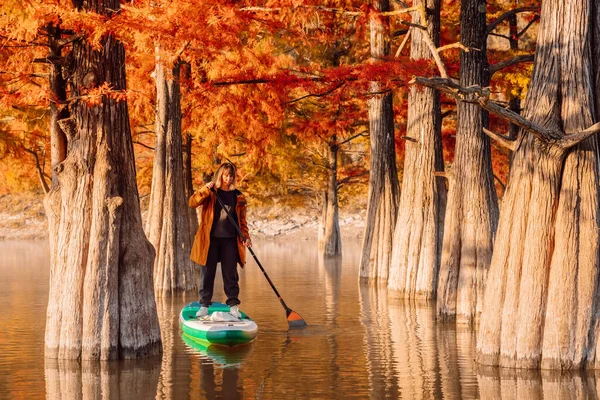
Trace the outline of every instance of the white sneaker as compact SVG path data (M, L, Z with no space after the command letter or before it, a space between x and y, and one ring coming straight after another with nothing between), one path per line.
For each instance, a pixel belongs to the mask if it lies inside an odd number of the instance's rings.
M239 319L241 319L242 316L237 305L235 305L230 307L230 314L235 317Z
M208 307L202 306L201 307L198 312L197 310L196 317L206 317L208 314Z

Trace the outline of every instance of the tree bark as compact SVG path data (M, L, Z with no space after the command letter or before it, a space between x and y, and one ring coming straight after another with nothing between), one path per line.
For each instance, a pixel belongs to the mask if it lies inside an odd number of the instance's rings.
M50 64L49 80L50 92L52 97L50 104L50 123L51 153L51 167L52 173L51 188L55 188L58 184L56 168L66 157L67 138L57 121L67 118L69 114L66 104L66 83L62 75L62 67L59 62ZM62 57L62 49L58 42L61 37L60 28L49 24L48 29L48 36L51 59L56 59Z
M194 190L193 186L192 163L192 139L191 135L187 134L184 137L185 141L183 145L183 173L185 198L188 199L193 195ZM198 218L197 209L187 207L189 214L189 226L190 238L192 241L194 232L197 232L198 226Z
M387 283L392 247L392 242L397 212L397 207L399 188L395 156L394 127L394 120L392 100L392 94L389 90L385 90L380 82L371 82L370 86L371 96L368 101L370 140L370 170L367 215L359 272L360 278L377 279ZM389 24L387 18L380 15L371 16L370 27L371 58L376 59L389 55L389 45L387 41ZM384 12L389 10L389 2L385 0L374 0L373 7L378 11Z
M441 109L439 93L435 89L411 86L408 99L408 117L405 150L402 190L394 237L393 251L388 286L391 295L408 298L434 298L437 287L437 278L440 264L444 214L446 199L446 187L443 178L434 176L435 171L442 172L444 168L441 140ZM413 13L413 22L428 27L428 32L436 46L439 45L440 11L439 0L418 0L413 5L422 5L430 9L428 21L420 21L420 13ZM411 51L411 60L431 59L431 51L422 38L422 32L415 28L412 32Z
M318 241L319 247L319 251L323 257L330 257L341 256L342 252L342 248L341 235L339 223L338 186L337 179L337 167L338 145L335 143L336 138L334 135L333 139L334 143L329 145L328 181L327 190L324 197L323 211L320 224Z
M179 65L175 65L168 77L159 55L158 48L155 75L157 90L156 121L156 139L152 186L150 198L147 226L148 236L157 253L154 266L154 287L158 296L181 290L193 290L196 286L193 274L192 263L189 257L191 249L190 219L187 210L187 199L184 185L181 122L179 76Z
M135 173L134 156L126 102L116 100L107 95L71 103L72 121L63 125L69 126L67 156L56 169L58 185L44 198L48 217L51 249L51 275L45 339L45 355L50 358L95 360L100 359L131 358L154 355L161 352L161 339L152 284L152 266L155 252L143 233ZM117 92L126 89L124 46L107 34L98 50L83 41L74 42L72 53L72 97L85 97L85 90L107 83ZM93 5L95 11L108 14L119 7L119 2L101 3ZM85 3L86 10L92 7Z
M600 366L598 354L598 323L600 314L598 304L598 269L599 239L598 192L599 178L598 147L596 138L588 139L569 152L558 140L541 138L520 130L502 210L486 291L477 344L479 363L524 368L573 369ZM584 130L597 121L598 101L598 63L592 54L598 55L598 7L590 0L582 1L550 0L543 3L536 52L536 62L527 97L524 115L530 120L568 140L569 134Z
M472 322L481 311L484 285L492 254L492 247L498 219L498 206L492 173L490 144L482 129L487 125L487 112L483 112L478 105L460 101L457 106L457 128L455 158L452 168L444 226L444 235L438 287L437 308L439 316L443 318L457 318L458 322ZM486 20L484 0L466 0L461 2L461 43L471 50L460 54L460 85L465 88L474 85L485 87L488 81L486 54Z

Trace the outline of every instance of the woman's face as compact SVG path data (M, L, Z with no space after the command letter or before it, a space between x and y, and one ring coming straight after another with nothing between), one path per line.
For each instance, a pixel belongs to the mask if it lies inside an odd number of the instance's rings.
M221 177L222 182L222 186L227 187L229 187L233 181L233 176L232 171L228 170L230 169L225 169Z

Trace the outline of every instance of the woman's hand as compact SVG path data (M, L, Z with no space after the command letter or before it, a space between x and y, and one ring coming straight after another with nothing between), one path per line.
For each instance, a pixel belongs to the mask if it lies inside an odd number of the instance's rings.
M244 245L244 246L248 248L248 247L252 247L252 244L250 239L249 238L245 240Z
M211 181L209 182L204 186L210 190L214 187L214 183L215 182Z

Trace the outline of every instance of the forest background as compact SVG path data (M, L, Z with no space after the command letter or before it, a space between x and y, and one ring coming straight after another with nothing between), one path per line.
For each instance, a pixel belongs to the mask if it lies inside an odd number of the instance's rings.
M10 1L3 3L0 64L0 237L17 238L47 236L43 197L51 185L50 106L64 107L52 95L49 79L54 61L46 27L60 17L66 25L99 39L107 32L113 32L124 43L126 51L127 89L120 91L104 86L86 93L89 103L107 94L127 100L134 145L138 187L143 211L148 208L154 158L157 97L155 79L157 57L181 64L181 134L191 142L191 168L196 186L209 177L221 161L229 160L238 166L241 190L250 198L250 218L254 233L276 234L292 231L301 226L315 227L322 209L332 168L329 152L333 145L339 148L336 171L342 224L350 224L352 237L360 235L367 201L369 160L368 82L377 78L393 91L395 142L399 178L402 182L404 147L406 140L408 82L412 76L434 68L430 61L416 62L408 59L407 26L411 14L401 14L391 20L391 55L376 62L369 61L368 7L361 2L329 2L288 4L265 2L259 6L234 2L153 2L123 2L119 15L107 20L90 14L56 13L57 5ZM538 2L509 0L487 2L488 24L498 23L489 35L487 56L490 63L533 54ZM491 89L514 108L525 95L532 63L512 63L492 76ZM442 97L444 163L448 166L453 163L456 126L456 103L452 98ZM459 2L443 1L440 46L456 43L459 39ZM492 157L497 193L501 198L508 169L509 151L492 145ZM441 53L450 74L457 75L459 54L458 48ZM507 131L505 121L492 117L490 130ZM525 12L510 14L517 8Z

